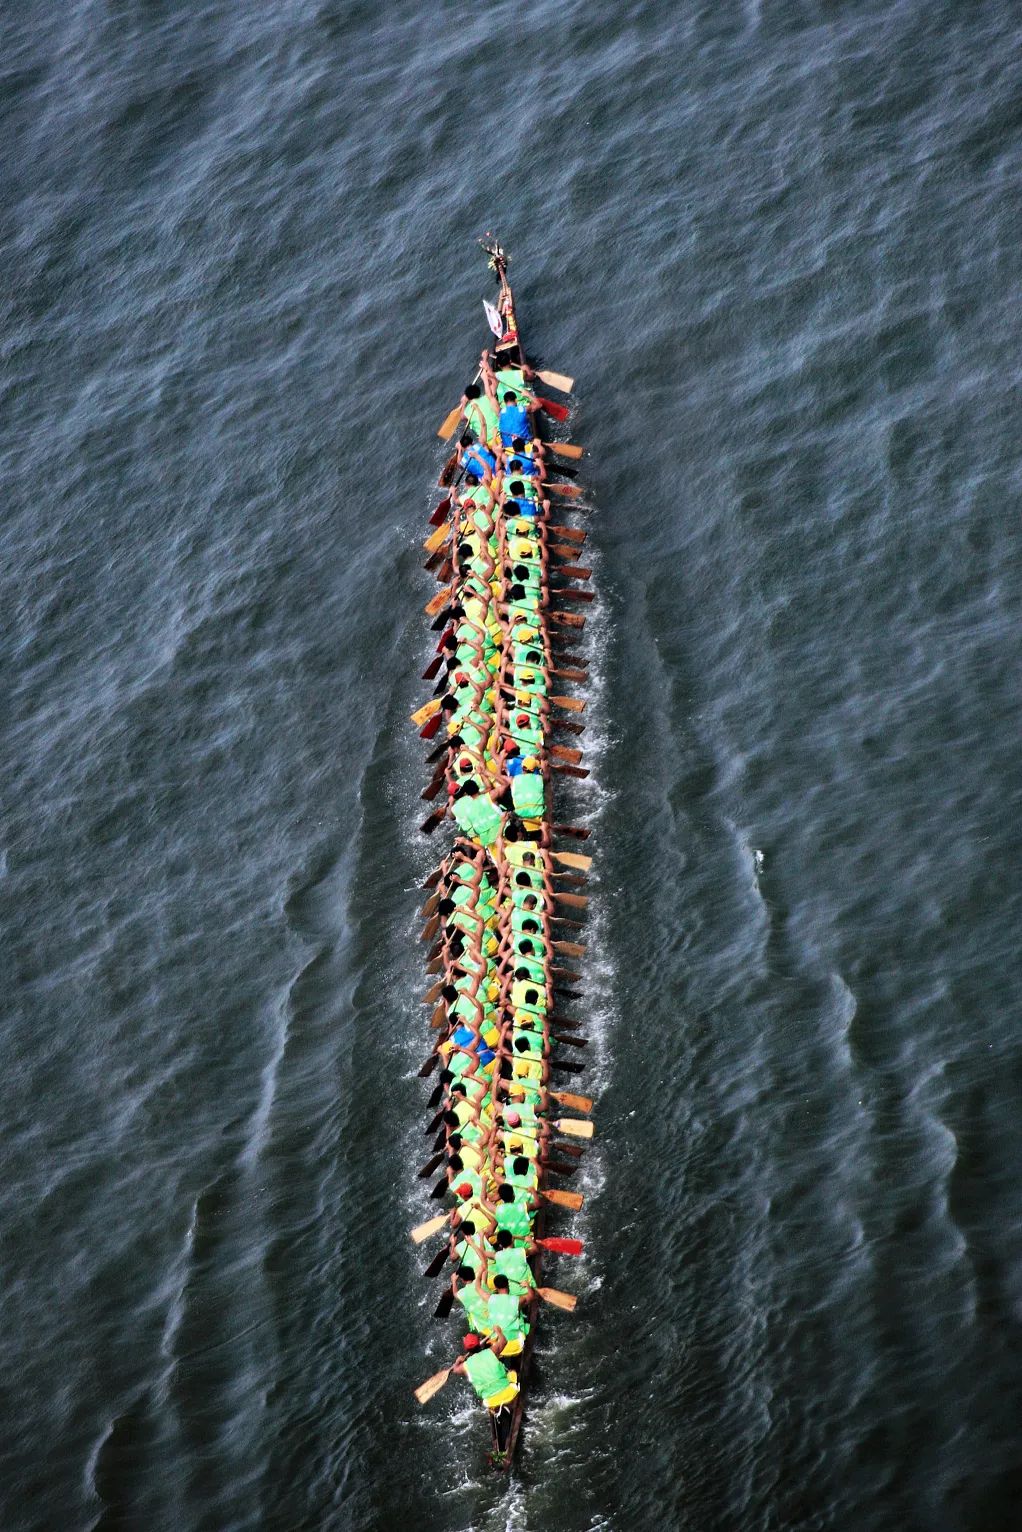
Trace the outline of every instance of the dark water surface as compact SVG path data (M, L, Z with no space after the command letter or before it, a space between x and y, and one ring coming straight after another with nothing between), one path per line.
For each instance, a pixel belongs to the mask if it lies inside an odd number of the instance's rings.
M8 9L2 76L2 879L0 1526L7 1532L353 1529L759 1532L1002 1532L1022 1526L1022 1191L1019 714L1022 20L1015 4L768 0L757 3L416 5L267 0L24 0ZM490 225L506 240L532 349L580 379L574 436L591 446L592 542L603 602L595 630L598 898L590 999L600 1142L587 1167L586 1260L557 1275L583 1294L577 1315L545 1318L535 1410L511 1489L483 1469L481 1420L460 1389L417 1412L408 1391L449 1355L405 1231L428 1210L412 1172L423 1156L421 964L412 891L431 855L416 837L421 752L407 725L427 644L418 551L440 449L433 436L485 338L479 301L489 284L473 239Z

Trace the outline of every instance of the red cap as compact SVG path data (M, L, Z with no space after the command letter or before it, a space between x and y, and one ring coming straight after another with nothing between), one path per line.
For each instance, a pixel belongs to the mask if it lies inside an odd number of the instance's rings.
M464 1199L472 1197L472 1187L470 1183L464 1182L454 1188L455 1195Z
M463 1348L467 1351L473 1351L479 1348L482 1343L480 1336L470 1332L464 1336L463 1343Z

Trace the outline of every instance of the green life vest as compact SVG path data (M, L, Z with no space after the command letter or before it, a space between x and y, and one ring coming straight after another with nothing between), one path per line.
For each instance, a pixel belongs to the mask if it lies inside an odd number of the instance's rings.
M469 400L463 412L463 417L466 423L484 443L490 443L499 433L499 410L485 393L477 399Z
M545 802L544 780L539 772L522 772L511 779L512 799L515 811L523 818L528 819L542 818L544 812Z
M472 818L475 836L483 846L488 847L496 841L502 829L505 817L503 812L487 795L481 794L472 800L474 808Z
M474 1283L466 1283L459 1287L456 1298L463 1308L470 1328L476 1330L490 1327L488 1316L489 1300L476 1289ZM468 1258L470 1264L473 1258L471 1252Z
M530 1236L532 1224L532 1216L526 1204L516 1198L514 1202L497 1201L495 1209L495 1219L498 1229L507 1229L517 1241L526 1240Z
M520 1293L535 1286L535 1280L525 1251L517 1246L509 1249L497 1251L491 1262L495 1274L507 1276L513 1293Z
M465 1372L478 1397L483 1401L499 1393L508 1387L511 1382L507 1370L493 1352L486 1348L465 1356L464 1362Z
M507 1340L512 1340L518 1336L528 1334L529 1326L522 1316L518 1297L509 1293L494 1293L490 1298L488 1308L489 1325L493 1328L501 1330Z
M497 398L503 405L505 392L510 391L514 393L519 403L526 404L532 402L533 396L525 381L523 372L519 368L503 367L496 373L495 378Z

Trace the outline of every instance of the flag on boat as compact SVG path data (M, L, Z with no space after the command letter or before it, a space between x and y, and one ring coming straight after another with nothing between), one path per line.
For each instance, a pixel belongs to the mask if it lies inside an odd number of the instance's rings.
M501 318L496 307L484 299L483 304L489 326L494 335L499 339L502 337L503 329Z

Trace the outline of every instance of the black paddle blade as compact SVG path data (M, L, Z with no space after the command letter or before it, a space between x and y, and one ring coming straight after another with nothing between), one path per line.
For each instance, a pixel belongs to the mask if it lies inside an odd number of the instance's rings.
M449 1256L449 1249L445 1245L430 1262L424 1270L422 1274L424 1278L433 1279L439 1275L443 1268Z
M454 1300L454 1293L452 1288L448 1288L441 1297L434 1312L434 1318L439 1319L445 1319L450 1313Z
M578 1170L578 1166L561 1162L549 1161L546 1166L547 1172L564 1176L574 1176Z
M441 631L447 624L450 614L449 608L438 616L431 624L432 631Z
M578 1048L584 1047L588 1046L588 1039L579 1037L555 1033L551 1035L554 1041Z
M579 990L555 988L554 993L557 998L567 1001L571 1001L583 998L583 992Z
M588 839L592 831L587 828L578 826L558 825L552 825L552 833L580 839Z
M427 1126L425 1130L425 1136L428 1136L435 1132L441 1121L443 1114L443 1108L435 1116Z
M444 1156L442 1151L434 1154L418 1172L418 1178L423 1179L428 1179L436 1170L442 1161Z
M439 1062L439 1056L435 1051L426 1060L418 1072L419 1078L425 1078L429 1076L437 1066Z
M430 1195L432 1200L440 1200L446 1193L448 1189L449 1183L446 1173L438 1181L432 1189Z
M435 1109L439 1104L443 1095L444 1085L442 1081L436 1086L429 1099L428 1104L431 1109ZM428 1132L434 1131L431 1126Z
M448 751L449 747L448 742L444 741L427 755L425 759L426 764L434 764Z
M427 835L431 835L446 816L446 804L443 810L434 811L420 826L420 830Z
M442 1127L435 1140L433 1146L434 1151L446 1150L447 1132L446 1126Z
M582 1063L570 1060L551 1059L550 1064L550 1069L575 1074L582 1073L585 1067Z

